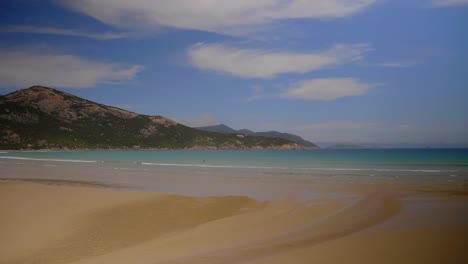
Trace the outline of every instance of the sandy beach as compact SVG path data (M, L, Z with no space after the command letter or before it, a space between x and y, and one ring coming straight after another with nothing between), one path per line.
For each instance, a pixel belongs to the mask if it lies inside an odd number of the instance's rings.
M87 0L0 1L0 264L468 264L468 0L387 1L383 0Z
M463 192L404 188L397 186L368 186L353 184L336 186L335 191L353 193L357 199L349 199L338 196L312 199L297 199L292 197L269 201L234 195L199 197L140 191L109 187L104 184L65 180L10 180L0 181L0 263L46 263L50 264L69 263L89 264L94 263L466 263L468 256L466 249L468 234L468 223L461 220L467 207L468 197ZM327 184L327 192L334 188Z

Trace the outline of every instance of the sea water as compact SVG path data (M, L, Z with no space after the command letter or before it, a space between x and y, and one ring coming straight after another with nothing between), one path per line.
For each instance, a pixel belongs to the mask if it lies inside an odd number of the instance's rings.
M277 178L331 180L338 181L351 178L355 181L376 182L380 181L443 182L463 183L468 181L468 149L370 149L348 150L324 150L276 151L265 150L231 151L155 151L151 150L131 151L46 151L0 152L0 163L12 164L36 164L42 166L74 166L133 171L147 171L151 173L181 174L189 177L193 175L212 175Z

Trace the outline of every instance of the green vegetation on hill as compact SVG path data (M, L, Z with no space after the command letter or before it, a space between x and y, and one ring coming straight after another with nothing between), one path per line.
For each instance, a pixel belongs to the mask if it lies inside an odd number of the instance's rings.
M141 115L117 108L96 103L50 88L39 86L34 86L27 89L19 90L0 97L0 149L164 149L301 149L301 146L285 139L260 137L209 132L202 131L184 126L164 117L156 116Z
M196 129L204 131L216 132L221 133L239 133L251 136L256 136L274 138L282 138L296 143L308 149L318 149L319 147L313 143L309 141L307 141L296 135L274 131L264 132L256 132L246 129L236 130L229 127L223 124L210 126L200 127L196 127Z

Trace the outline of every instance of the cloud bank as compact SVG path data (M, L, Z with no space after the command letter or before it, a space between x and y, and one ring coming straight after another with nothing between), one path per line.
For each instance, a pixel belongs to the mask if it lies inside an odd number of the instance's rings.
M245 49L235 48L219 44L197 44L188 49L188 54L189 60L192 66L205 70L209 70L232 75L243 78L260 78L265 79L272 78L280 74L289 73L305 73L358 60L361 59L364 53L370 50L369 44L362 44L344 45L340 44L336 45L330 49L320 52L306 53L279 52L257 49Z
M164 27L170 27L182 29L190 29L231 34L267 25L279 20L290 19L302 19L313 18L318 19L347 17L367 8L376 2L376 0L260 0L253 1L245 0L236 1L230 0L135 0L131 1L123 0L56 0L61 4L73 10L90 16L105 23L124 28L145 29Z
M358 131L371 129L375 128L376 125L374 123L364 122L328 122L326 123L322 123L310 124L299 126L297 130L302 131L321 131L328 132L335 131L339 130L348 132L353 131Z
M460 124L453 126L429 124L417 124L413 123L409 124L402 123L393 124L377 122L360 122L336 121L334 122L323 122L299 125L292 132L301 134L307 139L317 142L364 144L375 143L382 144L432 144L436 143L455 144L462 144L467 142L467 128L466 124Z
M0 51L0 85L5 86L24 87L39 84L57 87L76 88L87 88L92 87L99 83L117 83L134 79L137 74L143 70L143 67L139 65L133 65L129 66L125 65L99 62L87 60L71 55L50 54L26 51Z

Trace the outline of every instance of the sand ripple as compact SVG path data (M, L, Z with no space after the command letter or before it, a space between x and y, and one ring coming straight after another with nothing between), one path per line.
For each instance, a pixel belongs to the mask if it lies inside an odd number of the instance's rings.
M135 192L103 188L60 186L21 182L0 182L0 209L6 217L0 218L0 263L23 264L27 263L52 264L77 263L81 264L102 263L141 263L164 264L189 263L269 263L281 260L295 259L294 263L309 263L311 249L338 241L383 222L398 214L402 206L402 201L397 193L387 190L363 194L360 200L351 203L344 200L324 200L312 203L290 199L272 202L262 202L242 196L206 197L201 198L167 194Z

